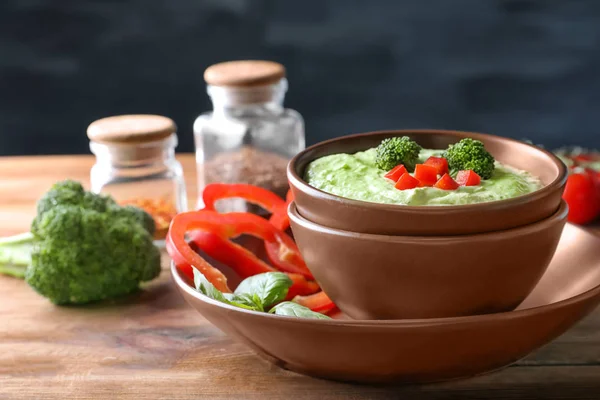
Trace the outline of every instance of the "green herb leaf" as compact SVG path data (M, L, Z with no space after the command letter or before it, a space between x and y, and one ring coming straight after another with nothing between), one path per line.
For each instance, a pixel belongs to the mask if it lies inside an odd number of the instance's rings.
M264 310L260 302L251 295L227 293L223 293L214 287L199 270L193 267L194 279L194 283L196 287L196 290L208 297L215 300L244 309L259 311L263 312Z
M234 292L237 295L250 295L255 302L259 304L265 309L285 299L289 289L293 282L285 273L277 272L268 272L249 277L243 280Z
M225 293L224 296L229 304L242 308L257 311L264 312L262 305L258 302L256 300L253 296L245 294L238 294L238 295L231 293Z
M330 317L320 313L314 312L308 308L293 302L283 302L272 308L269 312L278 315L291 316L303 318L324 319L330 319Z
M192 267L194 276L194 283L197 291L212 299L228 304L230 303L226 298L222 292L215 288L215 286L207 280L205 276L199 271L196 268Z

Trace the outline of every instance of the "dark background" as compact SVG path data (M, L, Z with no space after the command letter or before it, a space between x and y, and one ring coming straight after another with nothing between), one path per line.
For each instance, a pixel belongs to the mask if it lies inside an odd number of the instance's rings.
M345 0L128 0L116 1L52 0L0 0L0 154L88 153L85 129L95 118L124 113L156 113L172 117L179 124L180 151L193 151L192 124L197 115L211 107L202 78L204 67L219 61L260 57L281 62L287 66L290 85L286 104L302 113L306 121L308 143L344 134L386 128L441 128L481 131L519 138L527 138L551 148L569 143L600 147L597 129L600 118L600 0L395 0L383 1Z

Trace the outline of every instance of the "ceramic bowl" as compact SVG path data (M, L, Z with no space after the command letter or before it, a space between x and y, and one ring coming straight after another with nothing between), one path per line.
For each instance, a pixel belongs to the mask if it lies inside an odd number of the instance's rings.
M293 202L288 211L294 237L307 265L322 288L343 312L356 319L392 319L450 317L500 312L513 310L527 297L545 271L554 253L566 220L568 207L563 201L560 207L551 217L529 225L503 231L471 235L428 237L378 235L349 232L323 227L300 216Z
M296 155L289 163L287 173L300 215L313 222L327 227L355 232L394 235L439 236L489 232L508 229L529 224L544 219L555 213L559 206L567 175L566 167L556 156L542 149L512 139L476 133L433 130L398 130L352 135L329 140L310 147ZM375 147L385 138L408 135L425 148L443 149L465 137L481 140L492 155L502 163L527 171L543 181L544 187L532 193L511 199L469 205L447 206L409 206L373 203L348 199L333 195L312 187L303 179L305 169L311 161L324 156L339 153L353 153Z
M562 334L594 309L600 300L600 238L568 224L564 231L557 251L548 269L532 293L516 311L487 315L440 319L379 321L299 319L243 310L214 301L195 291L173 266L172 273L177 287L189 304L220 329L253 349L257 354L283 368L318 377L357 382L419 382L436 381L470 376L501 368L518 360Z

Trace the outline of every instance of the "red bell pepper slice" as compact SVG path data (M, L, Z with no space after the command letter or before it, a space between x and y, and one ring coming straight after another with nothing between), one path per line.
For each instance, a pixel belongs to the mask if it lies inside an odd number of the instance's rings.
M267 264L253 253L242 246L211 232L203 231L196 231L189 234L190 238L190 243L200 249L210 257L228 266L234 270L240 278L244 279L257 274L278 271L276 269ZM287 273L293 283L288 292L287 298L288 300L298 295L310 295L320 290L319 285L314 281L307 280L303 275L291 273Z
M215 224L205 221L201 218L198 218L199 212L178 213L172 220L166 239L166 244L167 250L177 267L191 279L193 279L193 273L192 266L196 268L219 290L225 293L231 292L227 285L227 280L224 274L205 260L191 248L185 239L186 232L190 229L211 229L216 228Z
M461 186L476 186L480 184L481 180L480 176L476 172L472 170L460 170L457 174L455 181Z
M400 164L385 174L384 177L389 179L395 182L399 181L398 180L403 174L408 172L404 165Z
M221 214L214 211L203 210L194 212L180 213L175 217L188 223L182 230L184 235L187 231L204 230L228 239L244 234L248 234L264 240L270 246L274 264L279 269L286 272L299 273L312 280L312 275L304 262L294 241L286 234L261 217L248 213L231 213ZM184 239L180 239L175 248L186 248L193 252ZM172 222L170 231L177 225ZM188 259L189 264L196 265ZM176 236L179 240L179 230ZM185 247L180 243L185 242Z
M305 296L314 294L320 290L320 286L315 281L311 280L307 280L304 276L299 274L287 273L288 277L292 280L293 284L289 289L285 300L291 300L298 296Z
M307 296L298 296L293 299L293 301L312 310L312 311L319 312L325 314L329 312L334 310L336 306L326 294L326 293L322 291L315 294Z
M436 168L437 174L441 176L449 172L448 162L446 158L441 157L431 156L426 160L424 164Z
M283 200L275 194L263 188L247 184L232 184L214 183L206 186L203 192L203 199L205 206L205 210L215 210L215 204L217 200L228 198L237 197L242 198L251 203L260 206L272 214L270 221L273 226L282 231L286 231L289 226L289 219L287 215L287 205L290 203ZM281 258L281 249L278 243L269 241L265 241L265 247L268 256L272 263L280 269L284 271L293 271L296 264L305 265L301 257L297 257L292 253L289 258ZM287 199L293 199L293 194L288 190Z
M453 180L451 176L449 174L445 174L435 183L434 187L444 190L456 190L459 186L457 182Z
M284 205L272 211L272 214L269 220L275 227L285 232L289 227L290 223L289 222L289 218L287 212L289 204L294 200L294 196L292 191L288 190L286 197L286 201Z
M430 165L421 164L417 164L415 168L414 176L419 182L419 186L433 186L437 182L438 178L437 173L437 169Z
M251 203L259 206L271 213L285 204L284 200L272 192L260 187L247 184L233 184L213 183L206 186L203 191L202 195L206 210L215 210L215 204L218 200L237 197L242 198Z
M200 249L210 257L230 267L243 279L257 274L278 271L266 263L246 248L228 239L208 231L195 231L187 234L190 238L189 243Z

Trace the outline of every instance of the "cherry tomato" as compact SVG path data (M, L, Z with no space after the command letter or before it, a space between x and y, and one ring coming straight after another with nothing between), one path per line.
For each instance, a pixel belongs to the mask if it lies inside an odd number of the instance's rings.
M600 213L600 192L598 189L598 185L590 174L586 173L573 173L568 177L563 197L569 207L568 221L575 224L585 224L594 220Z

